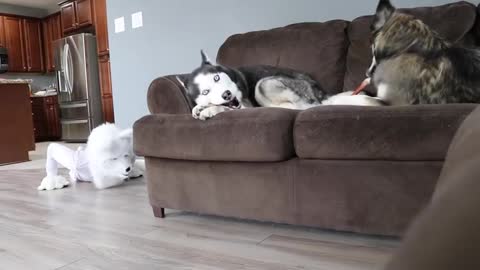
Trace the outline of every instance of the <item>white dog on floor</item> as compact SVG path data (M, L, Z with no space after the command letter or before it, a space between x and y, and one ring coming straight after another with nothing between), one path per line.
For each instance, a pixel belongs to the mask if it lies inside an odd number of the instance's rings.
M85 149L81 147L75 152L67 147L57 143L53 143L48 146L47 152L46 171L47 175L42 181L37 190L48 190L61 189L77 181L93 182L96 188L100 189L104 189L120 185L130 178L140 177L143 173L143 169L135 165L136 157L133 151L133 144L132 129L121 130L112 124L104 124L94 129L90 135ZM58 164L69 170L70 182L62 176L58 175Z

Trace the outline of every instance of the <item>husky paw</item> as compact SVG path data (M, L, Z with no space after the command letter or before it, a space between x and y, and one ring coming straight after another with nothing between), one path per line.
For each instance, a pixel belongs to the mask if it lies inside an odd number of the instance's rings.
M208 107L198 105L196 106L192 109L192 114L193 118L198 119L200 119L201 112L207 108Z
M70 184L68 180L65 177L56 175L58 176L52 176L43 178L43 179L40 185L37 189L40 191L45 190L49 191L57 189L61 189L69 185Z
M207 120L215 116L220 113L231 110L233 109L223 106L212 106L207 108L206 108L201 111L198 119L203 120Z

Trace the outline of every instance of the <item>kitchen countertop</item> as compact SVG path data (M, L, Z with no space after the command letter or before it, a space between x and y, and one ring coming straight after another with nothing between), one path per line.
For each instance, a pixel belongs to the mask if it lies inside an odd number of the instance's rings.
M29 79L4 79L0 78L0 84L30 84L34 81L33 80Z

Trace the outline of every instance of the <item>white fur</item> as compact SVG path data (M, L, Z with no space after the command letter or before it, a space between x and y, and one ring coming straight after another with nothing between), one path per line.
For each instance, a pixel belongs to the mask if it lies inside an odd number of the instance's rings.
M104 189L122 184L132 174L136 175L141 174L134 166L136 157L133 151L133 129L121 130L112 124L105 124L93 130L88 139L86 151L90 170L93 177L93 182L96 187L100 189ZM126 170L130 167L130 171Z
M401 91L395 91L388 86L387 84L383 83L382 83L378 85L377 90L377 97L389 103L389 105L394 106L408 105L408 103L404 96L403 96Z
M224 106L208 106L210 107L206 107L200 110L200 112L198 116L194 116L194 118L201 120L207 120L211 118L220 113L227 111L233 110L234 109Z
M47 177L49 176L43 178L41 183L37 189L40 191L45 190L49 191L57 189L61 189L69 185L70 183L65 177L58 175L50 177Z
M322 102L322 105L342 105L365 106L382 106L382 100L378 98L372 97L365 95L360 94L358 95L352 96L353 91L349 91L351 92L344 92L333 96L327 99Z
M238 86L231 79L226 73L221 72L219 73L215 73L199 74L195 77L193 81L198 87L200 91L198 96L195 101L196 104L204 107L214 105L220 105L224 104L230 100L225 100L222 96L226 91L230 91L235 98L241 103L243 94L238 88ZM216 82L214 77L218 75L220 80ZM208 94L204 95L204 91L208 91Z
M372 62L367 72L366 76L369 77L373 72L373 71L375 68L377 64L375 54L374 55L375 50L375 46L373 45L371 46L372 52L372 56L373 54L372 61Z
M47 162L46 167L47 175L42 181L37 190L51 190L64 188L70 184L63 176L58 175L58 166L61 165L70 170L71 183L75 183L77 180L91 182L99 189L103 189L119 185L130 178L135 178L141 176L145 169L135 163L136 157L133 151L133 146L132 129L121 130L112 124L104 124L94 129L88 139L87 145L86 149L80 149L74 151L65 146L59 144L53 143L49 145L47 153Z

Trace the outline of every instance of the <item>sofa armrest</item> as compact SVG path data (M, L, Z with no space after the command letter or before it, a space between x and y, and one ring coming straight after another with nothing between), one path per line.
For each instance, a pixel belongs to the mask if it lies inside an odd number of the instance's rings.
M154 80L150 85L148 90L147 99L148 107L151 114L158 114L162 113L167 114L191 114L192 107L184 88L177 80L177 76L181 77L185 75L170 75L168 76L160 77Z
M478 139L480 135L480 107L478 107L465 121L459 129L450 147L442 173L431 202L414 222L405 237L404 241L391 261L384 270L421 270L432 269L439 270L462 269L480 269L480 258L477 253L480 247L480 215L478 209L480 202L479 192L480 188L480 144Z

